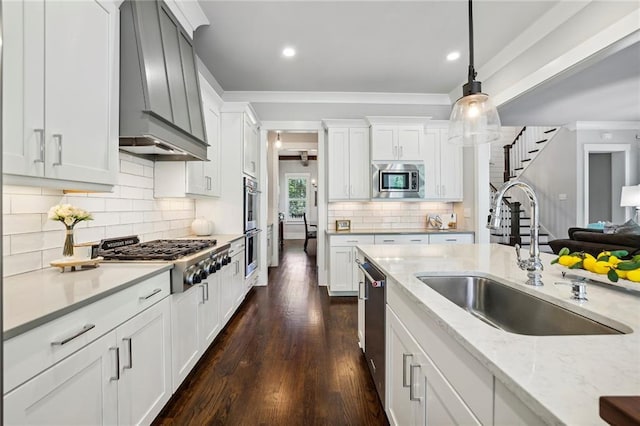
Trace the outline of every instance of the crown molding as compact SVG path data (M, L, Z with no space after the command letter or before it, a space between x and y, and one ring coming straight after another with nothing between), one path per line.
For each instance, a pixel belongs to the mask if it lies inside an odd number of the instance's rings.
M578 121L563 126L572 131L579 130L640 130L640 121Z
M332 92L264 91L225 91L223 95L225 102L277 103L319 103L342 104L381 104L414 105L452 105L447 94L396 93L354 92Z

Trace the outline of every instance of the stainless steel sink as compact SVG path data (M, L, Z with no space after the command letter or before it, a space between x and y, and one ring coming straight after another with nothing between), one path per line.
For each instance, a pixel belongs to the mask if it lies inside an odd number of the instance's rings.
M538 336L563 335L625 334L625 333L513 288L487 278L472 276L417 276L420 280L431 288L475 317L496 328L517 334Z

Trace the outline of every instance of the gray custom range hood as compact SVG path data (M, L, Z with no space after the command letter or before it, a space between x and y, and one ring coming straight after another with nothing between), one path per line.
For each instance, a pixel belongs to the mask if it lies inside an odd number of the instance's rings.
M207 160L207 150L197 69L192 41L164 2L160 0L126 0L120 8L121 23L120 28L120 149L156 161L165 160L182 161Z

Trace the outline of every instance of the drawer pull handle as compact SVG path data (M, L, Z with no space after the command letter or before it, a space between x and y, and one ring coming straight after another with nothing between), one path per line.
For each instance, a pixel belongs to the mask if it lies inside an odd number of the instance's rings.
M158 289L154 289L151 293L146 296L143 296L139 297L139 299L140 301L147 300L162 291L160 288L156 288Z
M123 369L130 369L133 367L132 352L132 339L130 338L123 338L122 340L127 342L128 349L128 353L129 357L128 356L129 361L128 365L124 366Z
M410 400L419 402L422 398L414 396L414 382L413 384L414 373L413 373L416 368L420 369L421 367L419 364L415 365L416 364L412 364L409 369L410 381L409 391L410 395Z
M56 141L57 145L58 161L51 164L54 166L62 166L62 138L62 134L55 134L53 135L52 136L55 141Z
M454 238L453 238L449 239L444 240L447 241L454 242L458 240Z
M352 243L357 243L360 241L356 240L347 240L347 242Z
M383 240L383 242L395 242L395 240L391 239L387 239Z
M409 241L414 242L421 242L421 240L419 239L412 239Z
M112 381L116 380L114 381L120 380L120 348L118 347L112 347L108 349L110 350L114 350L116 354L116 374L109 379Z
M35 160L34 159L34 163L44 163L45 159L45 155L44 153L45 149L44 130L45 129L34 129L34 132L39 135L38 149L39 153L39 157Z
M409 354L403 353L403 377L402 381L403 383L403 387L410 387L410 380L408 384L406 380L407 374L406 375L407 370L406 367L407 363L406 362L408 358L412 358L414 354Z
M51 345L54 346L61 346L66 344L89 331L94 328L95 328L95 324L88 324L84 326L83 327L83 328L74 334L68 337L61 340L52 342Z

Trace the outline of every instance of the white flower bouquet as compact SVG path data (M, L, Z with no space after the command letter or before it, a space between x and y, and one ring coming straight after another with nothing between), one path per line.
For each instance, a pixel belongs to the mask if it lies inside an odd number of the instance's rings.
M82 209L73 206L69 204L62 204L51 207L48 213L48 217L50 220L59 221L63 223L67 229L65 241L63 249L63 256L73 256L73 248L74 244L73 235L73 227L79 222L87 220L93 220L92 214Z

